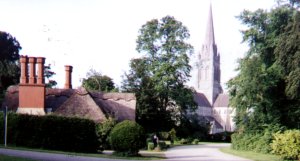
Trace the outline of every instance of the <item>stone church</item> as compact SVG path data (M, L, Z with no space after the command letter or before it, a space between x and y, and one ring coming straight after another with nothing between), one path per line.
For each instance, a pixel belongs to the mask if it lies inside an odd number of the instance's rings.
M234 129L233 117L235 112L234 112L233 108L229 107L229 94L224 94L222 88L220 78L221 78L220 59L220 54L218 51L215 41L212 8L210 4L205 38L200 52L197 56L196 65L196 83L194 87L197 92L194 96L195 101L198 105L196 112L199 116L203 116L211 125L211 129L210 133L217 133L227 131L233 131Z

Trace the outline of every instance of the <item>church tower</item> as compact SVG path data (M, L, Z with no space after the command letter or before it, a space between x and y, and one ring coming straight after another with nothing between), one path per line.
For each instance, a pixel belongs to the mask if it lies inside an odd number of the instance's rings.
M218 53L217 46L215 43L214 30L213 22L212 7L210 3L210 7L209 9L207 25L205 38L201 51L198 55L197 62L197 75L196 88L197 92L200 92L204 94L212 106L218 95L223 92L220 81L220 54Z

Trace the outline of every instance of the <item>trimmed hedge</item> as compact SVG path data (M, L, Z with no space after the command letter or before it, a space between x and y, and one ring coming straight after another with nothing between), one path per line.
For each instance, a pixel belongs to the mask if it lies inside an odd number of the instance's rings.
M113 150L115 150L116 154L119 154L123 156L133 156L138 155L139 149L144 148L146 145L146 137L145 132L142 126L133 121L126 120L124 121L119 123L114 127L110 133L109 138L110 143Z
M8 118L8 136L7 140L8 144L33 148L40 148L44 149L57 150L77 152L96 152L99 146L95 129L95 123L90 120L79 118L75 118L65 117L50 115L43 116L25 115L21 115L13 113L9 113ZM0 129L1 131L0 137L3 138L3 113L1 113ZM3 143L3 139L1 139L0 143L4 144Z
M236 150L252 151L266 154L271 152L272 148L271 150L270 144L272 140L272 133L268 132L264 132L266 133L248 134L249 133L243 134L236 134L238 133L232 134L232 148Z
M272 143L271 142L271 146L273 150L272 152L279 155L284 159L289 159L300 160L300 130L288 130L283 133L278 133L274 134L274 139Z

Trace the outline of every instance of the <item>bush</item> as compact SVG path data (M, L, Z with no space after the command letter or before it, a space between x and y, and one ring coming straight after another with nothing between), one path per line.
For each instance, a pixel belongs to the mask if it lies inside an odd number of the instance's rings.
M278 133L274 134L274 138L275 138L271 144L271 146L273 150L272 152L279 155L284 159L293 159L295 160L300 159L300 131L298 130L288 130L283 133Z
M20 115L13 113L9 113L8 118L8 136L7 140L8 144L33 148L37 148L46 149L67 151L82 152L96 152L99 145L96 134L95 129L95 123L90 120L78 118L73 118L57 116L50 115L44 116L24 115ZM2 120L0 124L3 124ZM0 127L4 127L2 125Z
M166 145L165 141L159 141L158 144L158 148L159 146L160 150L164 150L168 148L167 143Z
M187 144L189 142L185 139L183 138L178 142L181 144Z
M150 142L146 143L149 145L147 146L148 148L146 149L150 150L154 150L155 146L154 148L154 143Z
M171 144L173 144L176 138L176 131L173 127L169 132L170 140Z
M109 118L96 126L96 130L99 142L100 142L100 150L103 151L105 149L110 149L109 140L108 138L109 134L113 128L116 124L116 120L110 117L111 118Z
M199 142L199 140L198 139L194 139L193 141L194 142L192 143L197 145Z
M168 132L159 132L158 138L161 140L169 140L169 136L170 137Z
M278 131L281 131L285 128L276 124L274 125L270 125L265 128L265 130L261 132L251 133L250 132L237 134L237 133L231 135L232 144L232 148L236 150L255 151L253 152L266 153L264 154L270 153L272 149L270 145L273 139L273 138L272 134Z
M114 150L119 154L123 156L133 156L138 154L139 149L145 147L146 139L144 130L140 125L135 122L127 120L117 124L112 130L109 136L109 141L112 148Z

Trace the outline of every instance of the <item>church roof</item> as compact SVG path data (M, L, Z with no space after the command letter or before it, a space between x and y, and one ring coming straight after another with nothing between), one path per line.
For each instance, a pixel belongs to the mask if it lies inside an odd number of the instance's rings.
M215 107L229 107L229 95L227 94L219 94L213 105Z
M117 119L117 121L130 120L135 120L136 99L133 93L112 93L90 92L87 91L83 88L80 89L46 89L45 110L52 109L52 112L55 114L67 116L76 116L88 118L98 122L105 120L107 116L111 116ZM8 106L9 110L16 111L19 105L19 91L18 86L10 86L7 90L4 102L3 102L2 106Z
M203 107L211 107L211 106L205 95L203 93L199 93L197 91L194 95L194 101L196 102L198 106Z

